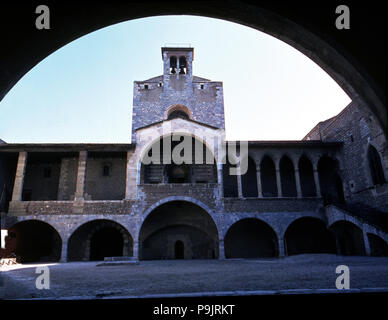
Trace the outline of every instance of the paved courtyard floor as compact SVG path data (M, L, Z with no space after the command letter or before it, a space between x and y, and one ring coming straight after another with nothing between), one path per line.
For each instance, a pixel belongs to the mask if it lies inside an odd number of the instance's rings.
M96 266L99 262L77 262L57 264L30 264L0 267L0 298L6 299L57 298L82 299L109 297L118 297L160 295L170 295L216 293L237 291L241 294L257 291L274 291L296 289L329 289L336 290L336 268L340 265L348 265L350 272L350 289L360 289L369 288L377 291L383 289L388 290L388 258L366 257L346 257L326 254L310 255L293 256L280 259L191 260L141 261L136 265ZM50 273L50 288L46 290L38 290L35 283L40 274L36 273L36 266L48 265Z

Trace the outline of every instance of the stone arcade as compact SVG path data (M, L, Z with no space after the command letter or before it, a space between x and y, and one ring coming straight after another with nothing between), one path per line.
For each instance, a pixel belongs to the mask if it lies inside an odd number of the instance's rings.
M275 257L304 253L334 253L346 255L388 255L387 209L388 205L388 148L386 138L373 115L363 113L362 102L354 100L337 116L319 123L300 141L248 141L247 168L245 174L231 175L229 169L235 167L235 158L219 156L226 150L222 83L193 76L194 48L162 47L163 75L134 83L131 144L10 144L0 141L0 196L1 228L8 232L2 257L17 256L20 262L101 260L105 257L122 256L139 259L213 259ZM190 158L182 163L171 163L163 160L171 157L166 144L176 145L185 138L202 147L204 159L212 158L213 162L196 163ZM150 150L159 150L164 156L159 163L143 163L142 159L153 154ZM179 135L179 140L170 139Z

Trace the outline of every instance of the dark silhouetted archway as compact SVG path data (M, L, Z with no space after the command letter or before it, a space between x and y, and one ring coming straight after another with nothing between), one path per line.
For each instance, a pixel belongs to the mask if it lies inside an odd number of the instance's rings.
M387 257L388 255L388 245L386 241L377 235L368 233L369 234L367 234L371 251L371 256L378 256L376 257L382 256Z
M350 222L346 221L337 221L329 228L334 232L336 239L337 248L337 252L342 255L365 255L365 250L362 230L354 224Z
M140 253L140 259L145 260L174 259L212 259L218 257L218 230L211 216L201 207L193 203L185 201L172 201L163 204L153 210L144 221L141 228L139 237Z
M133 256L133 241L132 237L124 227L115 221L102 219L98 219L85 223L75 230L69 239L68 244L68 261L89 261L104 260L105 257L120 256Z
M276 257L278 254L278 247L276 234L272 228L267 224L260 220L252 218L248 218L239 221L232 225L226 234L224 242L225 250L225 258L249 258L272 257Z
M269 156L265 156L261 162L260 166L261 180L262 189L263 197L278 197L277 188L276 171L274 162L273 161Z
M291 159L284 155L281 159L279 164L281 180L282 192L282 196L285 197L295 197L297 196L296 185L295 176L295 172L293 164L291 160Z
M315 184L313 167L310 160L305 156L303 155L300 159L298 164L300 179L302 195L304 197L315 197L316 195L316 188Z
M58 232L50 225L44 222L36 220L26 220L18 223L11 227L8 234L14 236L16 240L16 248L15 253L16 255L22 263L40 262L54 262L59 261L61 257L62 241Z
M286 251L288 255L292 255L310 253L335 253L335 240L333 236L322 221L316 218L308 217L304 217L296 220L286 230L284 238Z
M246 173L241 176L242 182L242 191L243 197L258 197L257 178L256 165L254 160L252 158L248 157L248 168Z
M339 174L339 170L338 161L326 156L320 158L318 165L318 170L320 185L321 193L325 204L342 204L345 202L344 195L342 180Z

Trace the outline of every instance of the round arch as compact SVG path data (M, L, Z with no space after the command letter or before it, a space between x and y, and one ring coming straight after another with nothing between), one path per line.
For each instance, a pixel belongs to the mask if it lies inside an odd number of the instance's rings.
M14 38L6 38L4 46L10 54L2 62L1 68L5 70L6 75L1 81L0 99L14 86L19 79L44 58L65 44L91 32L116 23L143 17L157 16L167 14L188 15L192 14L213 18L217 18L245 25L266 33L290 45L310 58L328 73L343 89L353 100L359 97L366 102L367 107L376 114L386 133L387 131L387 121L383 88L371 79L365 67L366 65L375 72L371 65L364 61L364 57L354 44L357 40L353 37L351 41L346 43L345 50L341 35L330 25L330 30L325 19L314 19L315 27L307 24L302 15L295 14L295 10L288 10L284 7L274 4L261 5L239 1L214 3L198 3L178 6L174 3L167 2L160 6L150 6L146 3L133 5L129 4L124 4L114 9L103 4L96 5L96 9L91 12L89 6L81 6L74 12L72 6L61 6L51 5L49 9L55 11L59 15L66 16L71 12L73 17L72 22L61 18L57 27L49 37L42 37L26 25L18 29ZM21 62L14 59L25 49L17 44L23 42L27 46L35 42L31 54ZM310 13L319 17L334 15L334 9L325 6L320 10L315 10ZM6 9L10 12L9 17L18 15L22 9L18 6L12 6ZM4 19L4 27L8 25L11 21ZM373 19L369 18L369 23L376 23ZM358 61L352 57L358 54ZM365 34L363 39L368 40ZM19 38L17 42L12 39ZM322 33L322 28L327 28ZM29 10L27 6L24 10Z
M278 239L274 229L265 222L257 218L244 218L234 223L227 231L224 239L225 255L226 258L250 258L273 257L278 256Z
M117 256L133 256L133 238L127 229L119 223L113 220L103 219L96 219L84 223L77 228L70 236L68 242L68 261L93 261L102 260L106 257Z
M165 200L155 204L148 209L143 217L138 236L139 242L139 259L145 260L156 259L174 259L178 258L191 259L209 259L218 257L218 228L210 213L201 206L191 201L174 199L170 201Z
M190 108L185 105L181 104L174 104L167 109L164 114L164 119L167 120L173 112L178 111L184 112L188 117L191 120L193 120L193 114Z
M287 255L292 255L310 253L335 253L335 241L334 237L328 229L323 221L317 218L311 217L302 217L293 221L287 228L284 234L284 242Z
M369 233L367 233L367 235L371 251L371 256L382 256L387 257L388 255L388 243L382 238L375 234Z
M7 247L10 247L11 252L16 255L18 261L23 263L40 262L55 262L60 261L62 249L62 239L58 231L53 226L46 222L39 220L30 219L21 221L14 224L9 228L7 240Z
M339 254L344 255L365 255L365 249L362 229L353 223L348 221L343 220L339 220L330 225L330 229L335 235L337 246L337 250Z

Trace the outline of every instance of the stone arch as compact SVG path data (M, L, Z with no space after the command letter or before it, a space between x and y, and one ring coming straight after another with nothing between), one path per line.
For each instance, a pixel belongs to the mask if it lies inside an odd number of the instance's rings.
M330 229L334 234L336 238L337 252L342 255L365 255L365 248L362 229L355 224L351 222L343 220L338 220L330 225Z
M213 259L218 257L218 238L219 234L217 226L210 212L203 207L192 201L182 200L186 197L183 197L179 200L175 198L169 202L165 199L150 207L144 214L138 236L139 242L139 259L145 260L154 259L174 259L176 246L177 241L182 241L184 250L183 258L188 259Z
M300 180L302 195L304 197L315 197L317 194L314 176L314 169L311 160L304 154L299 158L298 165Z
M382 256L387 257L388 255L388 243L382 238L375 234L369 233L367 233L367 235L371 251L371 256Z
M238 163L237 159L233 157L232 162L230 158L233 155L230 155L228 151L225 155L221 162L222 164L222 170L223 192L223 197L226 198L234 197L238 197L238 176L230 173L230 169L232 168L233 169L238 167Z
M8 235L6 241L6 250L9 250L10 255L15 255L21 263L39 262L56 262L61 259L62 245L62 239L58 231L50 224L44 221L33 219L28 219L16 223L11 226L8 231Z
M285 197L296 197L297 195L295 172L294 164L290 157L286 156L288 155L283 155L279 162L279 166L281 182L282 196Z
M257 176L257 169L255 160L252 157L248 156L248 168L246 173L242 175L241 174L242 189L242 193L243 197L258 197Z
M140 170L140 183L160 183L164 182L175 183L217 183L217 173L216 160L214 152L206 141L192 134L186 133L173 132L159 137L147 145L147 147L142 151L139 162ZM164 159L163 154L164 149L163 144L167 143L171 145L171 152L174 150L175 146L181 143L178 141L171 141L170 136L176 135L182 138L183 137L191 139L191 154L189 158L190 161L180 164L174 164L172 160L172 154L169 158L169 163L163 163ZM161 156L157 158L158 163L144 163L145 156L148 155L150 158L153 151L159 152ZM175 169L183 171L183 178L175 181L172 173ZM196 164L197 158L200 162ZM198 148L201 154L198 153Z
M291 255L309 253L335 253L335 239L322 220L312 217L302 217L293 221L287 228L284 234L284 242L287 255Z
M258 218L243 218L234 223L227 231L224 239L225 253L225 258L249 258L272 257L278 256L278 242L276 233L270 225Z
M187 115L187 118L191 120L193 120L193 115L192 111L188 106L181 104L173 104L175 105L172 105L165 111L164 115L164 119L166 120L170 119L170 115L174 112L178 111L182 112Z
M113 220L103 219L95 219L84 223L77 228L70 236L68 242L68 261L78 261L101 260L105 257L114 256L133 256L133 238L127 229L119 223Z
M385 183L386 181L385 175L383 167L380 153L377 150L370 142L367 148L367 155L369 171L369 178L372 183L372 185L380 185Z
M318 160L318 171L320 187L321 193L325 204L341 204L345 202L344 191L342 179L339 172L339 164L338 159L324 155Z
M278 190L276 174L276 169L275 164L273 160L269 155L265 155L262 159L260 163L260 176L262 189L263 197L277 197L278 195Z

